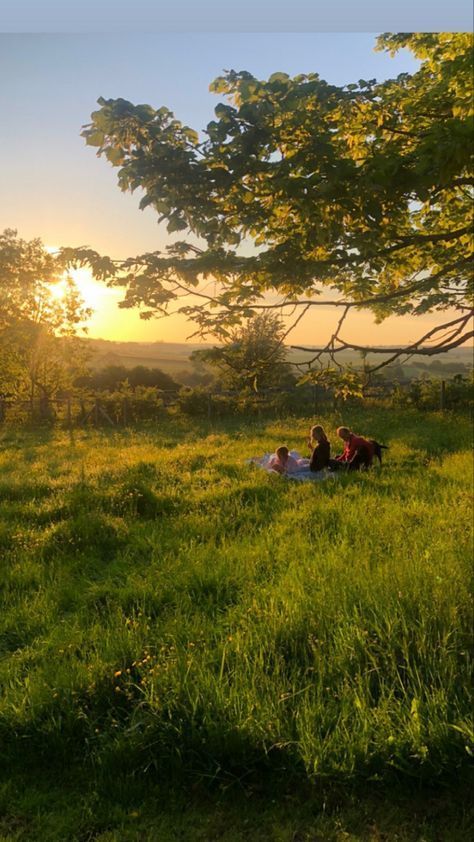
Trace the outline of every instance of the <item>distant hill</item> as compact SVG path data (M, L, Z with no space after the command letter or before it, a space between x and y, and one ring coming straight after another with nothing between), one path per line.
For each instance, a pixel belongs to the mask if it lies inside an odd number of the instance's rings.
M193 351L209 347L209 343L124 342L96 339L87 339L93 351L91 364L94 369L99 370L112 365L120 365L130 369L140 365L150 368L158 368L174 377L180 372L190 371L193 367L189 357ZM425 368L430 374L437 375L436 368L442 374L444 365L446 365L446 375L451 376L456 373L465 373L473 364L473 347L462 347L435 357L415 356L402 367L407 377L420 376ZM345 364L361 366L361 355L353 351L343 351L337 358ZM288 358L290 362L303 362L311 358L311 352L306 353L289 349ZM382 362L383 355L372 355L368 352L367 363ZM391 348L387 345L387 356Z
M94 369L99 370L111 365L119 365L131 368L141 365L151 368L159 368L166 373L171 374L191 369L190 355L193 351L207 347L204 343L177 343L155 342L150 343L132 342L121 342L98 339L88 339L87 341L94 352L90 363Z

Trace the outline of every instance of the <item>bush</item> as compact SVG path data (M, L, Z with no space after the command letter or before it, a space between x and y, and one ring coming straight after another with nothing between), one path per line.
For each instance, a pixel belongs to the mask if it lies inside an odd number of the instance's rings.
M397 387L393 395L393 402L395 406L408 407L414 407L418 409L433 410L439 409L441 405L441 381L437 379L419 379L411 381L408 388ZM456 375L453 379L445 381L445 391L444 404L446 409L468 409L473 407L473 378Z
M313 409L315 401L314 389L310 387L298 387L288 390L281 390L277 389L258 392L248 389L233 392L219 391L202 387L182 389L178 396L178 405L181 412L192 417L204 417L257 416L261 414L277 415L290 412L299 412L306 414ZM323 399L323 390L319 388L316 402L320 405Z
M86 410L90 409L90 400L97 400L100 407L114 424L123 423L126 418L127 424L147 420L155 420L164 410L164 403L163 398L159 390L153 387L138 386L132 389L129 385L125 385L115 391L111 392L106 391L94 396L90 396L83 401ZM99 413L99 423L106 423L106 418Z

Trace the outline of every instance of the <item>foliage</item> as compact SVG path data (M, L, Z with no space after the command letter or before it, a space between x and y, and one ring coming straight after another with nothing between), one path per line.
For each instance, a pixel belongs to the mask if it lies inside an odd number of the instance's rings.
M93 401L97 400L99 405L109 417L113 423L118 424L124 423L128 424L146 421L155 421L163 415L164 401L159 390L154 387L140 386L132 387L126 382L121 384L115 389L110 389L93 395ZM89 406L87 391L84 395L84 404ZM101 424L107 423L107 419L100 415L99 420ZM90 422L94 423L91 417Z
M181 386L169 375L157 368L151 368L141 365L130 368L120 365L110 365L96 371L91 371L76 380L76 385L85 388L95 390L114 390L126 381L132 389L138 386L153 387L162 390L178 390Z
M364 371L358 371L352 368L345 369L328 367L313 371L301 378L300 383L311 382L327 391L337 399L340 398L345 401L349 398L362 398L366 377Z
M422 410L435 410L440 408L441 396L441 387L439 379L422 378L424 379L412 380L408 388L398 387L392 397L394 406L409 407L415 407ZM474 382L473 377L465 377L456 374L452 379L444 381L444 404L446 409L456 410L474 408Z
M65 260L58 254L50 254L39 240L26 241L18 238L15 231L7 229L0 236L0 391L15 396L27 396L33 401L37 393L45 404L59 391L68 387L83 368L87 352L76 336L77 328L90 312L84 308L74 283L65 276ZM59 298L54 296L54 289L60 283L65 285L64 294Z
M279 840L340 839L342 830L359 842L375 839L375 814L363 801L372 796L386 814L397 815L400 800L412 798L411 833L378 826L381 836L403 840L471 838L459 803L453 828L445 825L446 802L457 798L469 759L471 715L469 646L472 616L470 591L472 528L470 505L471 428L466 418L366 409L348 414L257 423L248 419L224 423L163 421L155 431L105 431L23 433L15 431L0 437L0 542L2 550L0 632L0 704L2 833L13 838L57 842L67 839L177 839L177 831L164 835L159 817L174 806L181 838L196 838L193 827L183 827L177 794L183 791L183 814L200 817L201 838ZM322 422L335 449L336 427L343 422L390 445L383 471L304 486L250 468L243 460L284 443L301 449L313 422ZM431 787L429 801L435 817L428 833L416 804L426 782ZM250 824L227 827L236 802ZM216 810L222 814L222 825L214 825ZM357 805L348 819L347 804Z
M177 404L182 414L198 418L222 418L234 416L279 415L290 412L306 414L309 408L314 402L314 394L304 388L282 389L272 389L262 392L257 392L253 389L249 388L233 392L220 392L212 388L199 386L194 388L185 387L179 392Z
M205 277L212 277L220 284L214 296L201 292L198 301L181 307L201 328L222 335L252 313L252 306L319 306L321 286L335 288L349 307L369 306L380 320L393 312L417 314L454 307L460 309L459 319L451 324L449 336L437 334L439 351L463 343L469 334L469 310L472 306L472 36L468 33L384 34L377 47L393 52L408 47L421 62L418 70L381 83L362 79L343 88L328 84L315 73L295 76L275 72L267 81L233 69L214 81L210 89L228 100L218 104L202 140L196 131L182 125L168 108L132 104L122 99L99 99L100 106L83 132L86 142L117 167L120 189L143 192L140 207L153 207L171 234L185 230L192 238L170 244L166 254L146 254L118 265L90 252L76 253L74 258L91 262L98 274L127 285L125 306L144 305L146 315L162 311ZM279 299L275 304L262 303L262 296L270 292Z
M282 322L276 315L270 312L263 312L247 320L245 324L232 330L222 345L210 349L194 351L190 359L199 360L218 370L219 382L223 388L238 390L251 388L256 391L278 386L287 387L295 383L289 366L286 361L287 352L283 343L284 333Z

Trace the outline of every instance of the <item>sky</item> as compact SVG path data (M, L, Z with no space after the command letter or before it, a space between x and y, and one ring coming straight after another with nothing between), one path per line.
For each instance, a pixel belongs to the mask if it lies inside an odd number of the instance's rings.
M232 3L221 0L134 0L133 5L127 0L41 0L16 0L4 4L0 14L0 32L112 32L181 31L205 32L216 31L289 32L316 31L320 32L415 31L466 30L472 27L472 0L364 0L290 0L240 0Z
M171 108L179 119L196 129L205 127L220 99L208 91L209 82L226 69L247 70L262 79L279 70L291 74L316 71L330 83L343 84L362 78L384 79L417 68L411 53L403 51L395 57L373 51L376 36L372 33L193 32L135 33L125 34L0 34L0 109L4 117L0 131L0 230L14 227L25 240L39 236L47 246L87 246L117 258L162 248L168 240L164 226L158 226L153 210L138 210L139 195L122 194L116 184L116 171L79 137L82 124L87 123L99 96L117 97ZM83 290L96 312L90 324L90 335L110 339L154 341L184 341L194 328L181 317L143 322L135 311L117 309L119 293L86 283ZM348 340L386 344L412 340L434 324L436 319L390 319L377 329L370 314L354 314L345 335ZM328 337L338 314L322 311L306 317L292 336L293 342L318 344Z

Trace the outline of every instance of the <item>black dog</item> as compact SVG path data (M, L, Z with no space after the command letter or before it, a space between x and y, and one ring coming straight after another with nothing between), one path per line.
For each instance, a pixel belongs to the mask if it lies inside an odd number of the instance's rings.
M382 449L388 449L388 446L379 443L375 440L369 440L373 447L373 452L374 456L378 459L380 465L382 465Z
M379 464L382 465L382 449L388 449L388 447L379 443L374 440L367 440L372 446L371 450L366 446L360 446L347 466L349 471L357 471L363 469L369 469L373 462L373 458L375 457L379 460Z

